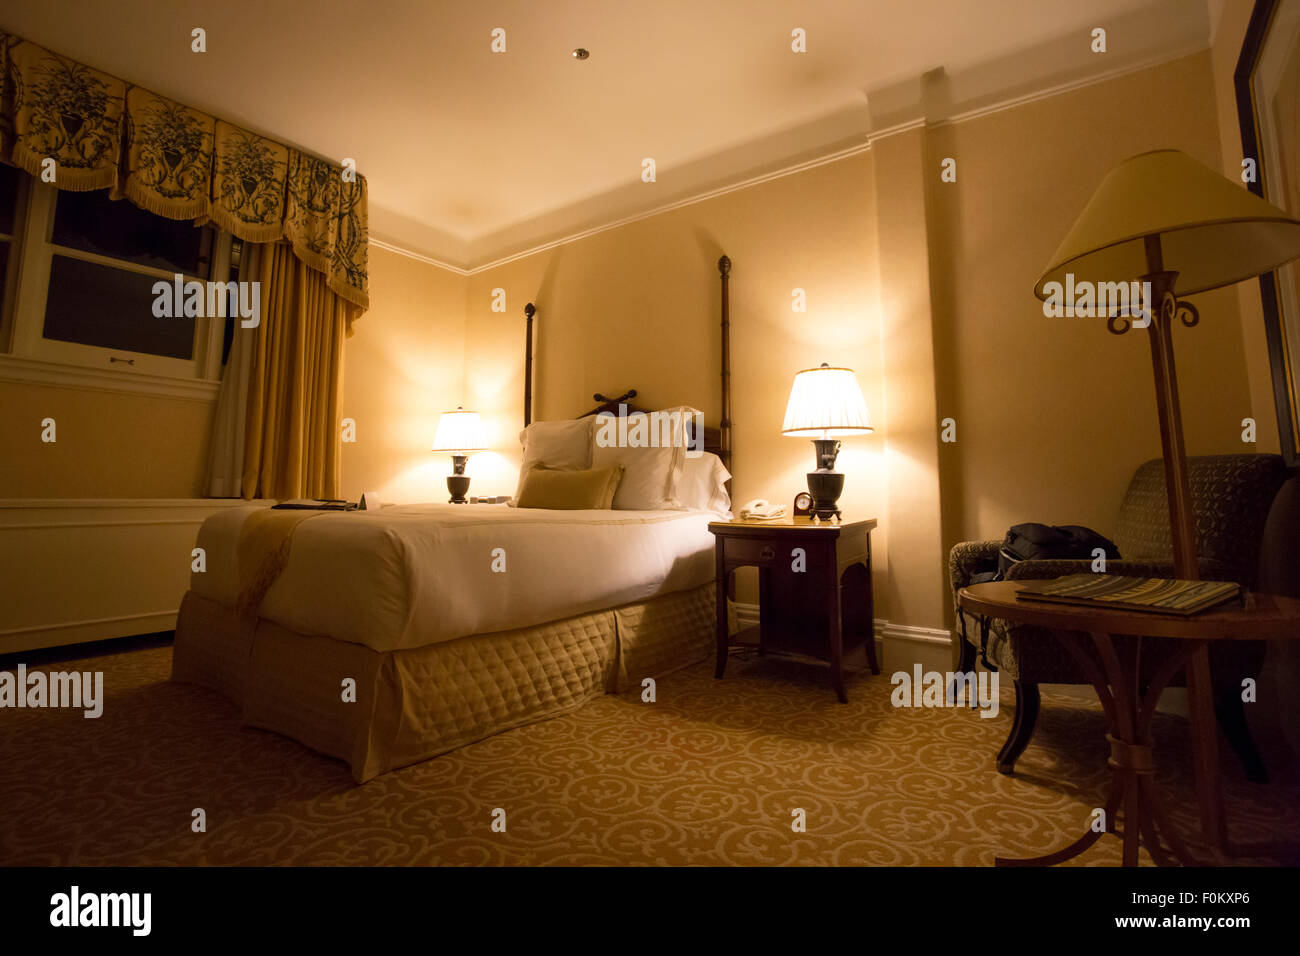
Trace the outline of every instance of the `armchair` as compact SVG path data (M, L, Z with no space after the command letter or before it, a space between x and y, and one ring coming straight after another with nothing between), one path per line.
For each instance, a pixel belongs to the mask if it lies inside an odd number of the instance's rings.
M1281 457L1273 455L1221 455L1188 458L1188 465L1201 577L1208 580L1231 580L1252 588L1257 584L1260 548L1271 503L1288 476ZM1088 684L1087 676L1048 629L975 620L958 610L957 644L961 671L973 669L977 658L1014 682L1016 701L1013 727L997 758L997 771L1009 775L1032 737L1040 706L1039 683ZM1120 509L1113 538L1123 558L1107 562L1107 574L1170 577L1174 575L1163 462L1157 458L1140 466L1133 476ZM1266 649L1262 641L1223 641L1210 646L1216 716L1251 780L1266 780L1263 764L1250 736L1241 699L1241 679L1258 676ZM996 568L1000 541L959 542L950 552L949 568L953 597L978 573ZM1031 560L1014 563L1005 575L1008 580L1049 579L1092 570L1090 560ZM1143 671L1149 673L1160 661L1159 645L1143 646Z

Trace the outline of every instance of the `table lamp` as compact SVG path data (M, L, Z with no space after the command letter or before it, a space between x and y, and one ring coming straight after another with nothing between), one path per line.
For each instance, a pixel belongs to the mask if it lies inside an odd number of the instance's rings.
M824 363L819 368L801 370L795 375L781 432L787 436L813 438L817 468L807 475L808 489L813 499L812 513L823 519L841 515L836 503L844 486L844 475L833 470L840 447L839 437L872 432L865 401L853 370L845 368L833 368Z
M470 478L464 474L468 456L472 452L485 450L486 446L482 439L479 413L458 407L457 410L442 413L433 444L433 451L451 452L454 473L446 478L447 488L451 494L450 503L467 503L466 493L470 484Z
M1122 335L1135 325L1149 331L1169 511L1175 577L1199 581L1193 514L1175 370L1172 334L1175 321L1189 328L1200 322L1196 307L1179 298L1258 276L1300 256L1300 222L1178 150L1164 149L1139 154L1122 162L1105 177L1034 288L1039 298L1050 298L1050 283L1125 283L1137 280L1150 286L1141 319L1112 313L1107 320L1108 331ZM1226 844L1207 649L1199 648L1186 663L1190 720L1197 740L1194 768L1203 832L1218 847Z

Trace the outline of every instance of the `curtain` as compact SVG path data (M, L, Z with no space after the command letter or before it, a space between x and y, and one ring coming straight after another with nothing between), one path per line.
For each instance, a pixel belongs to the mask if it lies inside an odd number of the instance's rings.
M242 327L241 321L235 321L230 351L225 366L220 386L210 447L208 471L204 487L208 496L219 498L237 498L242 496L248 389L251 376L255 330ZM258 244L244 243L242 251L239 274L241 281L254 281L260 274L261 260L266 247Z
M202 224L211 221L245 242L267 242L286 237L298 257L325 276L329 289L364 312L368 307L368 186L354 165L329 162L245 130L12 35L0 31L0 160L38 176L52 171L57 189L81 191L112 187L111 195L158 215Z
M261 287L261 322L252 332L251 367L247 393L242 491L243 498L334 498L338 495L340 463L340 400L342 380L342 345L359 308L331 290L327 276L303 263L286 242L263 247L259 272Z
M339 420L343 339L368 305L368 188L352 161L340 164L319 159L0 31L0 159L39 177L53 159L54 186L66 190L112 189L110 195L161 216L203 224L212 221L249 245L261 242L256 271L241 270L241 281L260 281L260 324L249 330L237 324L219 396L206 484L212 496L332 498L339 490Z

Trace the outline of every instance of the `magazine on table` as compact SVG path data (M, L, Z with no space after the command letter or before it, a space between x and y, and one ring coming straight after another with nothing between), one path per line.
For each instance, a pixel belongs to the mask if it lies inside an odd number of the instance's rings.
M1191 615L1242 596L1241 586L1235 582L1204 581L1081 573L1043 582L1029 582L1018 592L1020 597L1032 600L1170 614Z

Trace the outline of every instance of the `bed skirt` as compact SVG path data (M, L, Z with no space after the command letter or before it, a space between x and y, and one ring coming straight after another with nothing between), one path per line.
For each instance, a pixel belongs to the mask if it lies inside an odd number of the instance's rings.
M260 618L254 629L241 626L235 610L189 591L182 602L176 629L172 678L213 688L241 707L243 723L289 736L319 752L346 761L358 783L509 729L562 714L602 694L638 687L646 676L659 676L708 657L714 646L714 584L524 629L468 637L417 648L378 652L363 645L298 633Z

